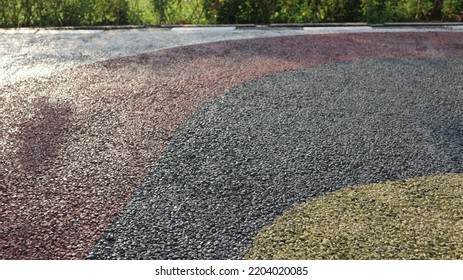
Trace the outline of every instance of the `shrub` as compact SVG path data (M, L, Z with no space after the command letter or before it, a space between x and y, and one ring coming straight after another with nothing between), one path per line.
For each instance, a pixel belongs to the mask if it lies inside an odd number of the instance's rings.
M125 24L129 23L128 18L129 6L127 0L99 0L95 1L91 0L0 0L0 23L2 27L40 26L87 25L98 25Z
M416 21L429 20L433 9L434 5L433 1L429 0L408 0L404 1L400 1L398 4L398 10L401 11L399 20Z
M361 7L363 17L365 21L375 23L382 22L386 22L397 21L397 15L401 15L401 11L397 9L397 0L384 0L386 1L378 0L362 0Z
M442 20L451 21L463 21L463 0L253 0L101 0L0 0L0 27L84 25L162 24L209 23L229 24L240 23L252 23L256 24L281 23L334 22L352 22L365 21L369 22L416 21Z
M455 21L463 21L463 1L461 0L445 0L443 3L442 11L443 17L444 20Z

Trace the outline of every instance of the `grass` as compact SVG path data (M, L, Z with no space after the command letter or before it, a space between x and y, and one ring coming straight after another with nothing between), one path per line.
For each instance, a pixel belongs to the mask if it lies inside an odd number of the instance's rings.
M153 25L157 23L157 18L155 14L154 13L154 9L152 4L150 0L129 0L129 5L132 11L137 14L141 21L136 23L143 24L149 24Z
M463 174L448 174L444 175L360 186L348 188L310 200L287 211L271 225L263 229L255 238L252 246L246 256L247 259L463 259Z
M166 13L168 23L185 24L202 24L209 23L205 17L204 12L201 12L203 8L202 1L196 0L192 0L190 1L171 1L171 5L167 8ZM136 15L134 18L140 19L138 20L133 19L132 22L140 24L160 24L158 16L154 11L153 3L149 0L128 0L129 2L130 11Z

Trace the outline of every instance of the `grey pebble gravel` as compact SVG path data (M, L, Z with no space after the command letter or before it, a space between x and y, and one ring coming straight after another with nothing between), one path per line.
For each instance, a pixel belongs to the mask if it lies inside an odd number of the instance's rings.
M180 129L132 200L114 221L88 258L95 259L238 259L243 257L252 239L263 226L270 223L287 208L313 197L348 186L451 172L463 172L463 58L446 59L379 59L330 64L263 77L235 88L203 105Z

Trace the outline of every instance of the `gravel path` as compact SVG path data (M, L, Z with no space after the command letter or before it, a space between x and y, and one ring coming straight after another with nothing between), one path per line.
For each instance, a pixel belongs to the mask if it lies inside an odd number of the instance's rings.
M0 87L0 216L0 259L74 259L85 258L116 215L124 208L162 153L178 127L186 121L197 108L212 98L233 87L256 78L294 69L299 69L331 62L386 57L463 57L463 32L425 32L421 33L390 33L295 36L221 42L164 50L72 68L40 79L30 79ZM240 248L229 252L229 257L236 257L242 254L243 242ZM112 252L96 251L94 257L110 257ZM443 78L454 79L456 74L450 73ZM213 253L226 258L225 252ZM203 250L198 250L198 254L204 254Z
M300 203L311 197L352 185L409 178L433 174L463 171L463 59L381 59L319 66L265 77L235 88L223 96L216 98L198 110L178 132L149 175L148 180L110 228L106 236L94 250L93 258L152 259L215 259L242 258L253 237L266 225L295 203Z
M217 27L204 29L198 28L150 29L115 30L61 30L31 29L11 30L0 29L0 86L8 83L22 81L28 78L47 76L58 71L78 66L125 56L138 54L176 47L227 40L235 40L244 39L308 34L311 32L300 29L236 30L232 27ZM14 48L14 53L10 50Z
M463 25L452 25L450 26L426 26L418 28L408 27L393 27L395 28L362 26L352 27L347 26L339 27L271 28L263 26L257 27L236 28L232 26L206 28L196 27L188 27L109 30L51 30L42 28L0 29L0 86L13 82L17 82L32 78L47 76L55 72L81 65L89 64L100 61L176 47L221 41L311 34L381 32L423 32L444 31L463 32Z

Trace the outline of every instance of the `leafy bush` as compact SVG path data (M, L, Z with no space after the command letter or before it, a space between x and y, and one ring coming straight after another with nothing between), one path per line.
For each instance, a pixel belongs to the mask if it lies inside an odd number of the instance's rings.
M463 21L463 1L461 0L445 0L443 4L442 11L444 21L445 20Z
M216 10L218 2L222 2L224 1L202 0L149 0L153 7L153 12L156 18L155 22L158 24L180 24L203 23L215 23L216 17L217 15Z
M308 22L313 21L313 14L310 8L310 2L302 0L281 0L277 1L276 8L270 18L271 22L281 23L296 22Z
M0 22L2 27L37 26L64 26L69 25L73 26L84 25L98 25L125 24L129 23L128 18L129 5L127 0L99 0L95 1L91 0L0 0Z
M429 20L434 5L433 1L429 0L409 0L405 1L398 2L398 9L403 11L402 16L404 20L415 21Z
M387 22L396 21L397 16L401 14L397 7L397 0L384 0L386 1L378 0L362 0L361 3L363 17L365 21L374 23L379 22Z
M279 23L304 22L325 22L348 21L356 21L360 19L360 9L359 0L311 0L307 1L303 0L265 0L253 1L226 0L219 1L217 22L220 23L270 23L274 22Z
M183 24L190 23L194 24L215 23L223 24L246 23L262 24L273 23L343 22L358 22L425 21L432 20L463 21L463 0L253 0L100 0L0 0L0 27L43 26L113 25L134 24Z

